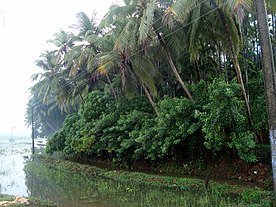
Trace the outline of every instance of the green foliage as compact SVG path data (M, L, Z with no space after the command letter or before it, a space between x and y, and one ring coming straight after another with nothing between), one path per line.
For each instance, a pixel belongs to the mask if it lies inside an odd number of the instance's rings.
M242 192L241 197L244 202L248 204L252 204L249 206L273 206L273 202L269 199L273 198L273 194L272 192L264 191L259 191L259 189L257 188L253 189L246 189ZM261 204L256 204L261 200L265 201Z
M78 129L76 125L77 124L80 117L78 114L72 114L66 118L62 128L57 132L50 138L48 140L46 148L46 152L48 153L52 153L55 151L62 151L66 148L68 148L68 140L74 139L73 138L76 134Z
M271 149L269 144L257 144L254 151L255 151L254 153L257 158L258 161L262 163L265 163L270 164L271 162Z
M132 159L138 159L139 156L134 155L134 151L137 147L137 143L135 140L135 131L139 131L142 127L144 121L155 115L151 107L145 97L137 97L135 98L131 99L122 98L111 104L108 106L112 106L113 110L108 113L104 113L101 118L96 121L94 126L94 130L97 140L94 146L93 151L99 155L109 153L107 154L113 155L114 160L126 163Z
M86 123L87 122L92 122L96 120L107 110L108 106L108 105L112 100L113 99L109 96L108 96L101 92L97 91L93 91L86 97L84 103L81 105L79 113Z
M268 131L268 127L267 118L268 117L267 112L266 100L264 90L264 84L262 71L258 71L254 77L253 77L247 85L249 92L252 111L253 121L254 125L254 129L260 131Z
M138 140L142 143L149 143L145 146L147 153L146 158L156 160L168 155L172 155L174 151L174 147L185 141L190 141L185 139L195 132L193 128L195 123L194 117L195 107L193 103L189 100L184 98L169 98L167 97L159 102L159 113L157 117L150 123L145 124L150 127L142 130Z
M94 14L91 19L82 12L77 15L78 22L73 26L78 30L77 35L64 31L54 34L55 38L49 41L55 44L55 50L46 52L36 62L43 72L33 75L33 80L38 80L31 90L31 96L26 114L26 121L29 126L32 122L32 107L35 106L34 122L36 133L43 137L57 131L49 140L46 152L63 151L67 156L87 158L95 156L108 157L114 160L128 165L134 160L153 160L158 161L162 159L194 159L195 163L203 163L205 152L212 157L215 153L236 155L240 158L247 161L265 160L260 145L256 148L256 139L263 144L268 143L267 134L267 116L261 67L260 50L255 15L244 14L245 20L243 25L237 20L238 14L243 14L244 4L219 1L207 2L202 1L172 0L153 1L137 0L125 0L126 6L112 6L98 28ZM248 127L248 120L240 86L234 79L236 64L240 65L252 114L253 126ZM145 87L160 113L156 115L145 96ZM183 84L187 87L193 98L193 102L183 98ZM272 40L275 40L275 17L269 20ZM76 113L67 117L61 129L59 129L67 114ZM238 54L229 53L229 45ZM217 3L220 12L214 12ZM168 70L176 66L177 72ZM232 59L237 55L238 61ZM124 95L133 98L128 100ZM165 22L169 27L163 27ZM179 84L180 78L184 82ZM241 39L244 43L242 49Z
M58 132L57 132L50 138L48 140L46 147L46 152L51 154L56 151L63 151L63 150L65 147L66 136L60 131Z
M179 97L172 98L168 97L164 97L158 101L157 105L159 113L157 117L145 97L136 97L129 99L122 97L115 100L101 92L93 92L88 95L80 108L79 113L67 117L63 126L49 141L47 147L47 152L62 151L68 156L72 156L86 158L93 156L110 157L115 161L123 165L131 165L131 161L144 159L157 161L165 158L176 159L204 159L204 155L209 149L209 153L213 153L226 151L237 154L240 158L249 162L255 161L261 157L259 150L255 150L255 137L252 131L248 125L247 115L244 109L244 103L240 95L240 87L235 80L227 82L220 77L209 84L202 80L197 84L193 84L191 88L195 98L195 103L185 98ZM254 115L256 121L254 128L258 129L262 128L266 123ZM263 110L264 106L260 95L256 95L257 99L253 102Z
M203 107L204 111L199 116L202 122L203 126L202 130L205 135L205 144L208 149L215 151L219 151L227 149L232 149L236 150L239 156L243 159L247 161L255 161L256 157L253 153L252 149L254 149L255 145L254 136L252 132L249 128L247 122L247 118L246 113L244 109L244 103L239 95L239 86L235 80L228 83L224 80L220 78L221 79L215 79L212 84L209 85L208 92L209 98L207 105Z

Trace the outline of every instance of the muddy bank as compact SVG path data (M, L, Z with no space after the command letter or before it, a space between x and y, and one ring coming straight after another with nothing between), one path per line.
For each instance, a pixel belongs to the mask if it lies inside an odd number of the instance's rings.
M269 202L274 202L273 196L273 192L253 185L248 185L240 183L230 184L226 182L211 180L208 189L206 189L205 182L203 179L191 178L192 177L166 176L162 175L150 174L139 172L132 172L116 169L110 170L84 164L82 164L66 160L55 159L50 157L42 156L38 156L37 158L49 167L69 171L74 173L78 173L90 176L95 176L118 181L124 182L137 183L154 187L159 188L166 188L177 189L192 192L205 192L207 191L219 193L221 195L242 199L250 197L259 197Z
M100 168L115 170L123 170L133 172L143 172L162 176L166 176L185 177L185 176L197 178L203 180L208 176L212 180L222 183L236 184L254 187L259 187L268 190L273 190L273 183L271 169L271 164L259 162L260 163L248 163L242 160L225 158L222 158L213 162L205 163L206 162L198 163L191 162L183 163L177 163L168 161L161 163L134 162L128 167L119 167L110 160L106 159L100 160L102 159L81 160L81 159L74 160L74 162L96 166Z

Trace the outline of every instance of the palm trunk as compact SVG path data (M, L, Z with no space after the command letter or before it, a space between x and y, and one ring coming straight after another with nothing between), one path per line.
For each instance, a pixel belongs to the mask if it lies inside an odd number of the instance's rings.
M222 65L221 54L221 50L220 41L217 45L217 51L218 55L217 53L218 64L219 62L218 67L218 74L219 72L219 75L222 70Z
M275 67L273 57L272 46L270 38L268 25L266 5L264 0L255 0L256 5L257 9L257 16L258 24L260 35L261 46L262 56L262 63L264 76L265 88L267 106L268 114L269 136L271 148L272 169L273 175L274 193L276 197L276 106L275 73Z
M233 42L228 25L226 21L225 16L221 8L218 8L219 15L220 17L226 33L228 41L228 45L235 70L239 85L240 83L242 95L245 102L249 126L251 127L253 126L253 122L251 110L248 100L245 88L239 63L236 52L235 51Z
M176 78L182 87L186 94L188 98L192 101L194 101L194 100L190 92L186 86L184 82L180 76L180 75L177 70L170 53L169 52L169 51L165 43L159 33L155 30L155 32L157 35L159 41L162 47L165 52L167 59L168 57L169 63L174 74Z
M274 63L275 65L276 57L276 14L274 14L272 15L273 19L272 17L273 32L274 30L273 34L274 42L273 47L274 59Z
M81 93L79 92L80 97L82 101L83 103L84 101L84 99ZM76 88L77 88L77 85L75 81L73 79L73 83Z
M158 110L150 94L150 93L147 88L142 82L141 84L143 89L145 93L148 100L152 106L156 114L158 115Z
M202 78L199 67L198 60L195 60L195 64L197 77L197 81L199 82Z
M111 88L114 99L117 99L117 95L116 94L114 88L110 79L107 73L106 72L106 76L109 84Z
M158 115L158 110L152 98L150 93L144 83L142 82L133 69L132 65L130 64L128 65L130 69L134 75L134 76L138 83L140 83L145 93L147 98L154 110L157 115Z

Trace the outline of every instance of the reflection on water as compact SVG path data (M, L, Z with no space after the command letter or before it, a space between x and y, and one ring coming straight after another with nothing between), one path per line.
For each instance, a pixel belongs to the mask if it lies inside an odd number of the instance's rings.
M56 201L60 206L73 207L104 207L114 207L121 206L119 207L140 206L183 206L183 202L187 195L183 195L183 192L175 190L152 188L146 186L129 183L124 183L102 178L95 176L87 176L63 171L54 169L50 169L40 164L39 161L30 161L26 168L27 176L27 185L32 196L36 197L40 197L44 199L50 199Z
M32 160L28 159L31 154L31 140L22 139L13 141L0 139L0 194L6 194L24 196L33 196L38 198L47 199L57 202L62 207L115 207L157 206L162 207L172 206L176 207L181 206L239 206L238 201L220 196L214 196L206 192L186 191L182 191L174 189L162 189L155 187L151 187L139 184L119 182L94 176L87 176L80 174L75 174L47 167L38 160ZM36 140L38 145L35 146L39 147L42 143Z
M25 168L26 174L26 183L32 196L55 201L62 207L134 207L139 206L166 207L207 206L233 206L237 207L246 205L240 205L238 199L231 198L222 196L222 194L211 194L206 191L191 190L182 190L154 187L149 185L126 182L120 182L96 176L88 176L80 174L72 173L52 168L49 168L42 164L37 160L29 161Z
M25 174L23 170L25 161L23 156L29 156L31 152L30 149L31 144L31 140L21 139L15 140L3 139L3 137L0 141L0 194L7 194L23 196L28 196L27 189L25 182Z
M19 138L15 137L12 140L7 137L1 137L0 140L0 194L5 194L23 196L29 196L27 187L25 183L25 174L24 169L26 158L30 157L31 153L31 138Z

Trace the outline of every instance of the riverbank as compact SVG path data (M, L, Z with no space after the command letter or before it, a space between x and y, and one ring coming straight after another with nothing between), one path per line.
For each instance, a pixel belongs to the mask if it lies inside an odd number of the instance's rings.
M56 159L44 156L36 156L46 166L60 170L67 171L77 174L82 174L87 176L98 177L126 183L130 183L139 185L143 185L160 189L173 189L185 192L192 192L203 195L205 196L206 202L211 197L215 197L221 199L223 199L228 202L235 200L236 204L226 205L229 206L275 206L273 195L273 192L269 190L265 190L261 188L244 185L234 185L218 182L211 180L207 189L206 190L205 181L201 179L182 177L167 176L148 174L140 172L131 172L120 170L107 170L93 166L78 163L66 160Z
M247 185L253 187L259 187L268 190L273 190L273 184L271 164L269 164L266 162L250 163L243 161L239 159L234 159L223 157L217 160L214 160L208 163L203 161L202 162L192 161L184 163L178 163L171 161L158 162L154 163L148 162L134 162L128 167L124 166L122 167L118 167L118 164L114 164L112 160L104 159L96 159L84 160L80 159L72 160L78 163L86 164L94 166L98 166L99 168L112 169L116 170L118 169L128 171L141 172L145 172L151 174L179 177L187 176L201 179L205 179L208 174L209 178L218 182L223 182L223 183Z

